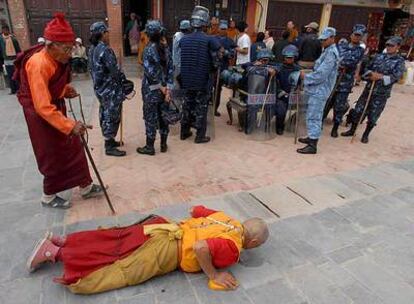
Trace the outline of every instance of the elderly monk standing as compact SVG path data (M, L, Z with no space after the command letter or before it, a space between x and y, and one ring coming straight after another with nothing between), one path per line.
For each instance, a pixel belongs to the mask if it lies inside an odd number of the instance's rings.
M71 207L71 203L57 195L59 193L79 186L82 197L85 199L101 195L102 188L92 183L85 152L79 136L84 133L89 126L66 117L66 110L64 98L72 98L77 96L75 89L69 85L71 78L69 61L75 37L74 32L62 13L57 13L54 19L48 23L44 31L45 45L37 45L27 50L18 57L15 64L16 70L14 77L20 82L20 88L17 96L22 106L38 167L44 177L43 188L43 195L41 200L42 206L65 209Z
M209 277L209 288L216 290L236 289L238 285L237 280L229 273L216 270L228 267L238 262L242 250L255 248L266 242L269 236L268 227L262 219L253 218L241 223L222 212L208 209L202 206L197 206L191 209L191 217L178 223L171 223L158 216L152 216L145 220L131 226L80 232L71 234L65 237L54 236L50 234L39 241L27 263L28 269L32 272L46 262L63 262L64 275L54 281L66 285L72 293L87 294L97 293L142 283L154 277L166 274L177 269L187 272L197 272L202 271Z

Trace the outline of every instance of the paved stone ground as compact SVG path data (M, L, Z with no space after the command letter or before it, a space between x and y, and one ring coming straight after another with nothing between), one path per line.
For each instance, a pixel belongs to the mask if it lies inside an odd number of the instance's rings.
M401 160L401 149L394 148L398 157L348 171L341 170L319 175L309 160L309 177L293 178L284 183L260 184L253 188L239 189L209 198L195 197L190 200L194 204L202 203L212 208L221 209L240 219L255 216L264 217L271 227L271 240L261 248L243 253L240 264L230 269L242 285L236 292L212 292L208 290L205 277L201 274L189 275L176 272L139 286L94 296L75 296L51 281L62 272L61 265L49 266L30 276L25 269L25 261L37 239L49 229L58 234L105 226L129 224L144 216L150 208L113 217L101 217L89 221L69 220L70 213L42 208L38 202L41 191L41 179L37 171L22 114L13 97L0 95L0 108L3 118L0 123L0 226L2 234L0 238L0 304L37 303L251 303L311 304L328 303L397 304L414 303L414 160L410 147L406 149L405 160ZM156 209L151 211L175 219L186 217L189 202L182 203ZM74 212L81 218L103 201L89 203L92 208L83 203ZM412 145L412 134L403 122L402 138L408 140L405 147ZM91 94L84 99L87 116L92 112ZM380 159L393 151L363 152ZM109 162L99 162L100 166L110 169ZM95 154L101 153L95 148Z

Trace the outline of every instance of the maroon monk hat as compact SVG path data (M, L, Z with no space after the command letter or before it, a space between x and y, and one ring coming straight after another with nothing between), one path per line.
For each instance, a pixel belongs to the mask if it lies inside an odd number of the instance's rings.
M50 41L55 42L74 42L75 38L75 35L72 28L70 24L66 21L64 13L58 12L54 14L54 18L46 26L44 32L44 38Z

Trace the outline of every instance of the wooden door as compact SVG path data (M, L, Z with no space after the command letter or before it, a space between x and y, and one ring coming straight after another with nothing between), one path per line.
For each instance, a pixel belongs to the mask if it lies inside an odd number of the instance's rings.
M379 13L383 12L383 8L358 7L352 6L333 6L332 12L329 25L333 27L337 30L337 39L344 38L349 39L349 37L355 24L363 24L368 27L369 16L373 13Z
M38 37L42 37L46 23L50 21L55 12L63 12L68 20L71 24L77 37L81 37L85 44L88 45L88 39L90 35L89 28L92 23L98 21L104 21L106 17L106 0L100 0L88 1L80 0L25 0L29 26L31 43L36 44Z
M267 16L266 28L272 30L274 33L275 37L280 37L282 32L285 30L287 22L291 20L294 22L299 32L300 32L302 26L309 24L311 22L315 22L319 23L321 18L323 4L305 3L299 3L284 1L270 0L269 2Z

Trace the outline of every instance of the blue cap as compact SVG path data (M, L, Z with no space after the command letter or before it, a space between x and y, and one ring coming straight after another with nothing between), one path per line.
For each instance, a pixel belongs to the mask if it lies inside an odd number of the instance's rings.
M362 24L356 24L353 28L353 34L361 35L361 36L365 34L366 32L366 26Z
M257 56L257 60L264 59L272 59L273 57L273 53L269 50L266 48L262 49L261 48L258 52Z
M220 20L219 27L220 30L227 30L228 28L228 21L226 20Z
M396 45L401 45L401 44L403 40L400 36L394 36L392 37L386 41L386 44L390 44L395 46Z
M163 29L160 21L158 20L149 20L146 25L145 30L148 36L150 36L150 37L158 33L161 33L162 29Z
M336 29L332 27L328 27L323 30L318 39L323 40L325 40L331 37L337 36L336 35Z
M282 51L282 56L287 57L292 57L290 58L298 57L299 53L298 48L294 45L291 44L291 45L286 46Z
M189 20L183 20L180 22L179 29L182 30L186 30L191 29L191 25Z
M96 34L103 33L108 31L108 27L107 26L104 22L101 21L93 23L90 27L90 30L91 34Z

